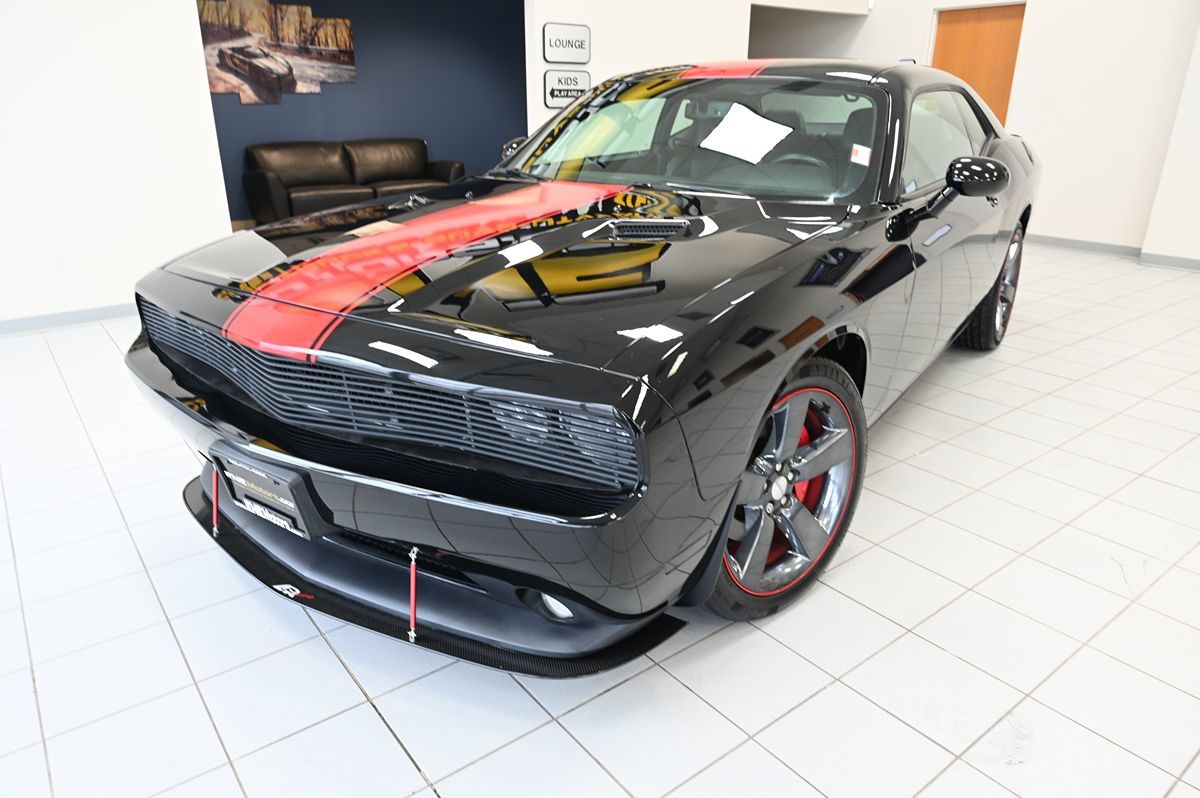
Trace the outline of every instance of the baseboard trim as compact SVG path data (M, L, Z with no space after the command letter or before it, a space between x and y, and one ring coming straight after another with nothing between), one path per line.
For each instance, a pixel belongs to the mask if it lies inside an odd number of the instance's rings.
M121 304L59 313L25 317L8 320L0 320L0 336L5 335L30 332L106 320L136 313L136 306L132 303Z
M1149 253L1143 251L1140 256L1140 260L1144 263L1152 265L1195 270L1200 270L1200 258L1190 258Z
M1029 243L1050 245L1137 258L1141 255L1141 249L1135 246L1121 245L1051 236L1036 234L1031 234L1025 237Z

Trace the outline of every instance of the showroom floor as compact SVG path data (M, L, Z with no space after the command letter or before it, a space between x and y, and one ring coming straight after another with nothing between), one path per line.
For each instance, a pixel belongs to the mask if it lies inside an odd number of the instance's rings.
M182 510L179 488L199 470L197 460L143 403L121 366L121 351L137 330L132 318L0 339L0 796L120 796L338 796L436 794L443 796L738 795L972 796L1017 795L1200 796L1200 273L1142 266L1126 258L1030 244L1012 334L995 354L948 353L871 432L871 472L852 531L833 566L796 607L760 624L729 625L692 610L684 631L635 663L600 676L568 681L515 677L442 657L305 611L242 574Z

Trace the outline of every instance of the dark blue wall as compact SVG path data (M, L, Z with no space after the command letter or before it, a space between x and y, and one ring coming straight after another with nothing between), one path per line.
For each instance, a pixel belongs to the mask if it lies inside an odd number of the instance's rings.
M489 168L499 160L499 148L508 138L526 133L523 1L519 0L331 0L311 3L314 16L350 17L358 72L355 84L323 84L320 94L283 94L281 105L241 105L236 93L211 95L221 158L232 219L251 218L241 183L246 145L289 140L341 140L370 137L418 137L428 140L431 158L464 160L468 172Z

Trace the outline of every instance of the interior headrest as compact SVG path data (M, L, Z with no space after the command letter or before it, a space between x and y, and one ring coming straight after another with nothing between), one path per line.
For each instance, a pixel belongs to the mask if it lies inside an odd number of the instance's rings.
M874 110L869 108L863 108L854 111L848 116L843 135L843 141L849 144L861 144L870 146L873 136L873 128Z
M780 109L766 112L764 116L772 121L785 125L793 129L793 134L805 134L806 130L806 124L803 115L797 111Z

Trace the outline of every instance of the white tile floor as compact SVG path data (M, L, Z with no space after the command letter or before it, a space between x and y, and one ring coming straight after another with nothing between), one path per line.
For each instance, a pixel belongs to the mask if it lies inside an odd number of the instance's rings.
M1033 244L1028 249L1014 329L995 354L947 353L871 433L871 475L850 535L835 565L795 608L757 625L729 625L695 611L687 629L655 651L614 672L570 682L517 677L464 664L305 612L243 575L184 513L177 495L198 462L142 402L121 365L122 349L137 329L133 318L0 339L0 796L21 796L427 795L456 796L858 795L1200 796L1200 273L1145 267L1127 259Z

